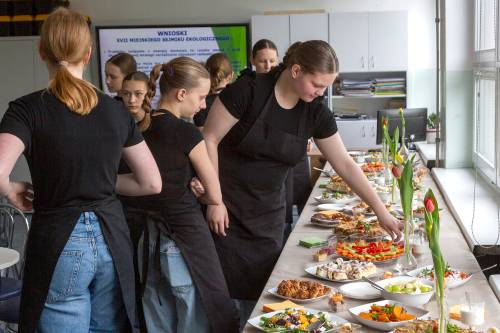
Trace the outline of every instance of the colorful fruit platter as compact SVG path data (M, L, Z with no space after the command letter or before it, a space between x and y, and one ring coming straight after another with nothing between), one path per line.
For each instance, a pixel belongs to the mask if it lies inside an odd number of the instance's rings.
M371 262L387 262L395 259L401 256L404 250L404 246L400 243L396 244L391 240L387 240L372 242L368 242L362 239L360 240L351 242L347 241L338 241L336 249L337 254L345 258Z

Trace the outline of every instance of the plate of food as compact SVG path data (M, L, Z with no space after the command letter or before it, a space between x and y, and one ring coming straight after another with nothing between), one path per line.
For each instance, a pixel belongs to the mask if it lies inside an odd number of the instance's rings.
M314 198L318 203L323 204L349 204L357 200L356 196L344 193L338 192L323 191L321 196L315 196Z
M394 329L413 320L424 318L430 313L423 309L404 305L396 301L384 300L355 307L348 309L351 316L363 325L382 331L389 331Z
M337 210L325 210L314 214L311 218L311 223L318 225L327 227L331 227L336 224L343 221L349 221L353 219L353 217Z
M455 268L451 268L447 263L445 270L445 278L448 288L451 289L458 287L468 282L471 278L470 274L461 270ZM406 273L407 275L425 280L428 283L432 285L434 284L434 273L433 264L428 266L422 267Z
M342 257L352 260L352 259L362 261L386 263L395 260L403 254L404 246L400 243L395 243L391 240L382 240L373 242L369 242L363 239L355 241L341 241L337 242L336 253Z
M352 235L357 234L365 235L369 237L381 237L388 236L387 232L383 229L377 221L368 220L360 219L362 220L343 221L338 223L333 226L335 234L344 236L348 236Z
M378 272L376 266L370 262L360 262L356 260L345 260L341 258L337 258L336 260L325 264L321 264L309 267L304 270L311 275L318 278L329 281L346 283L360 280L364 277L369 277L374 275Z
M361 165L361 169L362 169L364 173L377 173L383 171L385 167L383 163L381 162L371 162Z
M330 287L314 281L302 280L298 280L295 279L291 280L285 280L281 281L278 287L271 288L266 291L275 296L283 299L287 299L297 303L306 302L310 302L319 300L328 297L332 290Z
M420 333L424 332L437 333L438 331L438 321L434 319L420 319L407 323L403 326L399 326L394 329L391 333ZM463 327L451 322L447 322L446 333L480 333L472 328L468 327Z
M248 320L249 324L265 332L309 333L326 333L330 332L347 333L354 333L354 327L346 320L340 317L327 312L311 309L293 309L280 310L257 316ZM316 329L307 327L318 321L322 323L320 327ZM318 327L318 324L313 325Z
M336 175L331 177L329 182L326 186L326 188L332 191L333 191L344 193L351 194L353 193L351 189L344 181L340 176Z

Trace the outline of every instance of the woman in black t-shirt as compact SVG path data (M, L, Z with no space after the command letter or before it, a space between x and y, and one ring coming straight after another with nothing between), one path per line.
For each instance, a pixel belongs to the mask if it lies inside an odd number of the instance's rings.
M211 161L217 166L225 205L207 206L207 222L217 235L215 242L232 298L240 300L241 309L249 309L247 313L240 312L240 317L247 317L263 289L281 250L285 214L284 181L289 169L297 164L305 153L308 138L313 137L319 148L336 171L360 197L372 207L383 227L395 238L400 237L399 223L389 213L359 168L349 156L338 133L333 114L326 106L317 100L333 82L338 72L338 62L331 45L322 41L309 41L292 45L284 58L284 64L267 74L240 77L236 82L226 87L213 104L203 131Z
M196 173L206 191L200 199L204 204L222 204L222 197L217 176L208 156L202 135L196 127L180 118L192 118L195 113L206 106L205 98L209 91L210 83L208 72L192 58L178 57L165 64L155 66L151 74L148 97L152 98L156 90L156 82L161 73L159 81L161 94L158 109L151 114L138 108L139 100L128 100L133 91L141 91L149 86L144 80L124 81L124 101L139 122L139 127L145 128L143 135L156 160L162 176L163 190L159 195L131 198L121 198L127 211L140 209L147 222L144 251L147 259L143 305L145 321L148 332L232 332L238 332L237 312L231 300L210 231L202 215L199 203L190 188L190 181ZM137 210L133 214L127 213L137 224Z
M25 183L9 183L9 175L17 159L22 153L26 156L32 177L34 194L34 213L26 248L26 257L20 310L19 331L24 332L49 332L130 331L135 323L134 281L131 273L132 259L130 240L121 205L115 194L142 195L158 193L161 189L161 178L153 158L131 118L121 104L99 92L89 83L82 79L83 70L91 55L91 36L86 20L80 14L61 8L50 14L43 24L40 40L40 55L47 65L51 80L47 89L35 92L11 102L0 126L0 192L20 209L29 209L30 186ZM117 168L122 155L134 173L117 177Z
M206 107L195 114L193 120L196 126L202 128L206 120L210 108L218 94L224 89L226 85L230 83L233 79L234 74L230 59L223 53L215 53L210 56L205 63L205 67L210 75L210 90L209 94L206 98Z

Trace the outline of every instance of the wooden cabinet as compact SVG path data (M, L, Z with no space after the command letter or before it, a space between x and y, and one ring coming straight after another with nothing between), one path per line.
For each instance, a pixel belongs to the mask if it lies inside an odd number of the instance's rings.
M406 12L346 12L342 13L330 13L329 36L330 43L335 50L339 59L341 72L392 71L406 71L408 62L408 21Z
M338 131L347 149L370 149L377 148L376 140L377 128L377 119L366 119L364 120L337 120Z

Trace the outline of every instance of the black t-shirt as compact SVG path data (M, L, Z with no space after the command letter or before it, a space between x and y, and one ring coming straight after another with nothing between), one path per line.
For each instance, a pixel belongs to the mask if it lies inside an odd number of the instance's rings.
M208 116L208 111L209 113L210 108L218 95L219 94L211 94L206 97L206 108L201 110L195 114L193 118L194 124L198 127L203 127L205 123Z
M301 100L291 109L285 109L279 106L273 90L265 93L272 95L272 105L273 111L270 116L271 125L288 133L298 135L298 126L299 120L303 112L307 112L305 131L304 137L321 139L329 137L333 135L337 132L337 127L334 115L319 99L309 102ZM261 110L252 110L252 105L257 89L264 89L256 83L259 79L264 80L277 80L276 70L266 74L245 75L240 77L233 83L227 86L219 95L221 101L230 113L232 115L239 120L238 124L231 130L231 141L233 144L242 139L250 129L258 115L255 113Z
M192 149L202 141L203 137L200 131L194 125L176 117L166 110L158 110L159 115L153 116L150 128L142 133L156 161L162 177L162 192L158 194L154 195L139 197L121 197L122 201L126 204L134 207L151 210L161 210L171 213L178 213L191 210L198 205L196 198L190 189L189 183L195 174L189 159L189 155Z
M34 205L35 209L45 209L80 206L96 201L106 199L115 194L116 176L123 147L133 146L144 140L132 118L121 103L108 96L98 92L98 104L88 115L82 116L71 111L47 90L41 90L22 97L10 103L0 125L0 133L11 133L22 140L25 146L24 154L27 159L31 174L35 196Z

